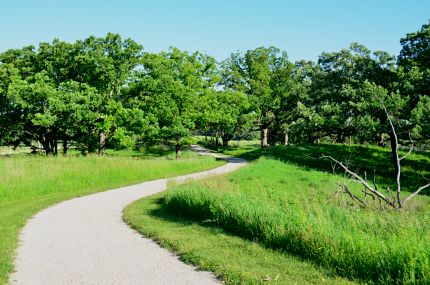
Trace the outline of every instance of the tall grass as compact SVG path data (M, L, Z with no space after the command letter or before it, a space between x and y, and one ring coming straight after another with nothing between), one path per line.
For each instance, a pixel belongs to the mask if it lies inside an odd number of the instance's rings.
M164 178L207 169L220 165L222 163L208 157L197 157L192 154L186 154L187 159L174 160L166 159L142 159L118 156L108 157L69 157L65 158L17 156L7 157L0 157L0 284L6 284L7 276L13 269L12 260L14 250L17 244L19 231L30 217L42 209L66 199L153 179Z
M253 240L257 240L266 246L284 250L335 270L339 274L350 278L385 284L430 284L430 198L421 195L410 207L415 211L396 212L389 210L363 209L350 204L350 199L342 195L334 197L335 183L343 178L307 167L303 168L286 160L272 159L261 158L251 165L235 173L219 178L178 186L165 197L164 205L166 210L191 219L210 222L240 236ZM351 185L357 191L357 186Z

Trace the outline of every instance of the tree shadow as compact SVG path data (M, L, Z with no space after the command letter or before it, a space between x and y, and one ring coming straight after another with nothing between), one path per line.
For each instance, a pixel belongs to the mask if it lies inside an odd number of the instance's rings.
M390 149L370 146L320 144L296 144L298 145L268 147L241 153L239 157L252 161L262 157L268 157L297 165L305 169L310 169L332 173L335 170L337 174L343 174L344 172L333 164L330 160L321 158L322 155L328 155L333 157L346 164L352 170L358 172L361 176L365 176L372 181L375 174L377 183L384 188L388 187L395 190L394 167L392 161ZM423 185L428 183L427 177L430 179L430 154L422 152L415 152L407 158L402 161L402 169L401 180L403 189L410 192L414 191ZM422 194L430 195L430 189L422 192Z
M247 235L242 232L234 231L225 228L214 221L209 219L203 220L199 217L194 218L187 216L183 216L178 213L164 207L164 197L154 199L151 203L157 204L157 208L149 210L147 213L152 217L165 221L176 224L179 226L186 226L197 225L215 233L220 233L232 237L239 237L248 241L257 243L264 248L277 251L302 261L311 263L320 270L324 272L326 275L331 277L340 276L348 278L349 276L340 274L334 269L326 266L322 266L320 262L308 256L301 251L303 249L297 249L297 246L293 247L287 245L291 242L289 237L274 241L271 243L260 240L255 236L251 235Z

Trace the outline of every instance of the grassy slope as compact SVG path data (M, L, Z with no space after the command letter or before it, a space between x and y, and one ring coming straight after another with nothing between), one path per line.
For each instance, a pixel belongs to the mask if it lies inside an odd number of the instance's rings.
M312 145L306 144L293 145L286 147L278 147L261 149L257 143L243 143L238 147L233 146L225 148L221 147L206 146L219 152L229 155L242 157L249 160L255 160L262 156L278 159L284 162L293 163L302 167L332 173L332 163L328 159L324 160L319 158L322 154L327 155L331 155L341 161L348 164L352 170L356 171L363 176L365 171L371 179L375 170L379 186L395 188L393 176L394 170L391 159L391 153L389 148L382 148L373 146L351 145L353 146L343 145L317 144ZM414 152L406 159L401 161L402 167L402 186L404 191L414 191L428 181L423 177L430 177L430 157L428 153L422 152ZM399 151L401 156L405 155L406 151ZM343 173L339 168L337 170L338 175ZM430 188L423 193L430 194Z
M102 157L69 157L65 158L14 156L16 157L0 157L0 284L6 283L8 274L13 270L12 262L14 250L17 244L19 231L30 217L42 209L60 201L79 196L153 179L169 177L203 170L219 166L221 162L216 162L213 158L205 157L198 157L194 154L183 153L185 158L177 161L168 159L140 159L122 156Z
M125 209L124 220L145 236L155 240L165 247L179 255L183 261L197 265L200 269L212 271L227 284L263 284L271 281L277 284L353 284L355 283L335 276L329 271L285 253L269 249L256 242L250 241L227 233L222 229L206 223L193 222L189 220L181 218L162 209L162 198L165 194L158 194L138 201L130 205Z
M390 185L391 168L384 166L389 162L390 154L387 150L376 148L321 145L315 146L298 145L286 148L281 147L262 150L246 146L251 151L244 153L239 149L230 148L224 151L254 159L264 155L270 159L261 159L249 167L221 178L212 179L177 187L177 191L170 193L170 208L199 222L204 218L212 219L216 224L230 231L250 239L257 239L266 245L284 249L303 257L325 265L343 275L363 279L385 282L393 277L400 283L408 281L428 280L430 252L427 246L430 242L430 202L428 197L419 197L408 207L416 211L401 214L390 212L378 212L346 206L350 201L344 195L333 199L335 185L341 178L328 174L332 170L330 162L316 159L321 153L334 155L344 161L349 160L352 167L370 171L376 167L380 186ZM405 160L404 183L406 189L412 189L422 182L421 174L428 174L430 170L430 160L427 154L414 154ZM155 223L164 225L165 221L158 218ZM168 233L164 238L169 241Z

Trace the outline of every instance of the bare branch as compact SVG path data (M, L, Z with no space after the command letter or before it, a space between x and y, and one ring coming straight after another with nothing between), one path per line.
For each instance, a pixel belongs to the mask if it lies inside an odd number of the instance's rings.
M374 168L373 181L373 185L375 190L378 191L377 185L376 182L376 171Z
M363 189L362 190L362 191L364 194L365 195L364 200L366 200L367 196L371 196L374 202L375 198L375 195L370 192L366 190L366 188L365 188Z
M360 203L365 206L367 206L367 203L361 199L357 196L353 194L350 191L347 186L347 185L343 184L345 185L339 185L343 191L349 195L353 201L359 202Z
M388 204L393 207L395 207L394 203L387 198L380 192L374 189L361 177L347 168L343 163L337 160L330 156L322 155L322 158L328 158L335 162L349 174L362 184L363 186L378 197L385 201Z
M408 157L411 153L414 147L414 145L411 137L411 133L409 131L409 139L411 143L411 146L407 154L400 158L400 160L402 160Z
M402 208L402 201L400 196L401 192L401 188L400 179L401 172L400 161L398 153L398 139L396 131L394 125L392 121L385 105L382 99L378 97L377 97L382 105L386 115L391 127L393 136L394 138L394 149L391 149L394 151L396 167L396 178L397 192L396 190L397 197L396 197L399 209L400 208Z
M412 198L417 195L423 190L429 187L430 187L430 183L427 184L423 186L422 186L414 192L407 197L403 202L403 204L407 202Z
M332 162L331 164L332 168L332 171L334 175L336 174L335 167L336 169L336 164Z

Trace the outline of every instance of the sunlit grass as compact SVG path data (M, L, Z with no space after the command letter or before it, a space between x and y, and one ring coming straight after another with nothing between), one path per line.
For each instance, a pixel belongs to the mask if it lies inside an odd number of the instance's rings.
M153 179L169 177L204 170L218 166L222 163L208 157L198 157L194 154L187 154L183 157L189 157L178 160L167 159L163 157L156 159L142 159L123 156L109 156L105 157L91 156L86 157L78 156L74 157L16 156L0 158L0 284L6 283L8 274L13 270L12 262L13 252L17 244L18 234L20 230L29 218L40 210L60 201L79 196Z
M371 283L394 284L428 284L430 279L430 198L425 195L418 196L401 213L387 208L381 209L377 203L368 208L362 208L352 202L349 197L340 193L335 195L337 183L347 182L355 193L360 193L359 185L348 181L338 169L336 175L332 174L333 170L331 162L317 158L322 154L332 155L343 161L347 161L352 168L362 174L366 171L373 174L375 168L380 189L392 185L392 169L389 150L373 147L334 145L295 145L297 146L256 149L249 152L241 152L240 147L235 150L241 155L255 160L251 165L231 174L175 187L167 195L159 207L161 212L168 212L184 223L192 221L200 225L209 225L282 252L286 252L320 265L342 276ZM402 178L406 190L413 189L425 179L421 176L430 174L430 159L426 153L415 153L403 161L404 169ZM156 218L159 224L165 224L158 214L151 218ZM205 234L202 239L209 238L209 234ZM210 258L202 253L203 258ZM168 234L165 238L169 242Z
M355 283L334 275L332 271L327 270L288 254L275 250L267 248L256 242L250 241L225 232L222 228L217 227L208 222L195 222L181 218L162 209L162 198L165 194L158 194L151 197L140 200L127 207L124 213L124 220L144 235L155 240L165 247L179 255L183 261L197 265L201 269L212 271L223 280L224 284L263 284L267 283L304 285L309 284L332 284L336 285L345 284L355 284Z
M313 170L306 170L290 164L270 159L261 159L249 167L231 175L178 187L167 196L165 205L169 210L179 215L198 220L211 220L214 224L240 236L253 240L259 240L263 245L281 249L331 268L343 276L384 283L414 283L425 284L430 281L430 204L429 197L417 197L420 204L419 210L400 213L390 210L361 209L351 203L348 197L342 195L334 197L335 184L342 178Z

